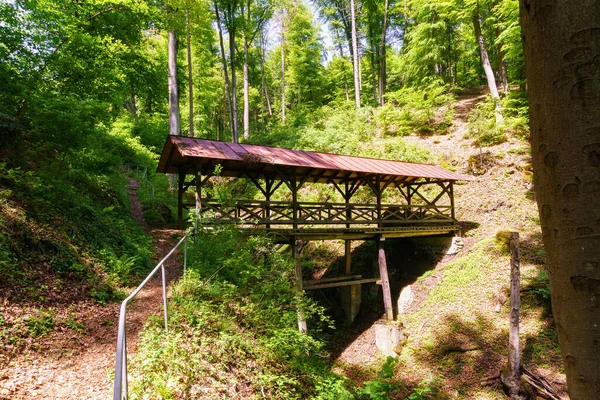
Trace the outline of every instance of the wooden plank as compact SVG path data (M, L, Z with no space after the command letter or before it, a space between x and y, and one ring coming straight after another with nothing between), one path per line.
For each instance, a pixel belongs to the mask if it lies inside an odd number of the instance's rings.
M357 285L365 283L373 283L379 281L379 278L365 278L367 279L354 280L337 282L333 282L320 285L310 285L302 287L305 290L313 290L329 288L347 286Z
M309 285L339 281L351 279L358 279L362 278L362 275L343 275L345 276L341 276L325 278L313 280L305 280L304 279L303 284Z
M394 320L393 309L389 279L388 274L387 265L384 246L385 240L382 236L377 239L378 253L378 261L383 292L385 313L388 320L392 321Z

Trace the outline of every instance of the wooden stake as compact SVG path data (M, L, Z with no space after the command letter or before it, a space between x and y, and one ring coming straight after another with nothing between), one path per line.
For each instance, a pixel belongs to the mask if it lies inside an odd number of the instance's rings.
M511 309L510 314L510 327L509 350L509 372L512 378L516 379L520 379L520 362L519 339L519 324L520 302L520 273L519 250L519 232L510 232L511 270L511 286L510 305Z
M511 282L510 305L510 324L508 358L508 363L506 373L501 373L501 380L508 390L511 400L518 400L528 398L521 382L520 354L519 341L519 325L520 303L520 272L519 249L519 232L511 232L509 244L511 255L510 263L511 267Z
M383 289L384 305L385 310L387 319L391 321L394 319L392 302L391 297L391 293L389 280L386 259L384 245L386 239L380 236L377 240L378 248L378 262L379 266L382 289Z

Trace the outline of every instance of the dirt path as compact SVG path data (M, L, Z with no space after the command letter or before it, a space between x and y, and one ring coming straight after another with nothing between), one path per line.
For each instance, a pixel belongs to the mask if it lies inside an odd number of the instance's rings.
M114 368L118 316L120 303L112 303L105 306L87 300L69 306L67 310L55 309L57 315L77 315L77 321L83 325L79 333L72 329L57 329L42 340L38 348L29 350L19 355L0 367L0 399L105 399L112 396L112 376ZM128 352L130 357L137 352L138 335L148 317L161 312L162 302L161 282L158 276L150 281L148 285L140 292L128 309L127 323ZM161 258L168 253L176 242L175 239L181 235L179 231L167 229L153 229L148 231L153 239L157 259ZM132 206L132 216L143 223L141 209L136 193L137 182L131 180L128 188ZM181 274L181 263L178 253L166 262L167 281L177 279Z

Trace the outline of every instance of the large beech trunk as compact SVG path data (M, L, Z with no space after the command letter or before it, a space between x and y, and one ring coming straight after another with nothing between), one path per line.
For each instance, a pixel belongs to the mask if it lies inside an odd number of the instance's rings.
M175 31L171 30L168 34L168 78L169 100L169 134L174 135L180 135L180 121L179 100L177 82L177 40Z
M531 125L531 139L535 187L550 278L553 309L571 400L585 400L600 399L600 79L598 62L600 51L600 2L596 0L546 0L540 1L520 0L525 61L528 83Z

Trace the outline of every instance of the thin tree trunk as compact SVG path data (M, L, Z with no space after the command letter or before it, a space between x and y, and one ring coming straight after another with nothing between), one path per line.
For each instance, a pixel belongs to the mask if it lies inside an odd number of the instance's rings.
M169 99L169 133L172 135L180 135L180 121L179 100L177 82L177 40L175 31L171 30L168 34L168 77Z
M260 52L261 74L261 78L262 92L265 98L267 105L267 109L270 118L272 115L272 109L270 100L265 79L264 66L264 35L265 34L261 33L260 42Z
M354 79L355 99L356 107L359 108L361 107L359 75L360 75L358 56L357 32L356 29L355 6L354 0L350 0L351 15L352 37L353 59L353 71Z
M498 70L499 76L505 96L507 95L509 89L507 71L507 64L502 43L498 43L497 47L498 57ZM498 28L496 28L496 37L500 36L500 32Z
M349 98L348 84L347 79L345 62L342 63L344 87L345 91L346 101L350 101ZM338 47L342 60L345 60L344 51L343 53L343 48L338 30L336 28L336 32Z
M493 71L489 59L487 50L485 46L484 39L481 30L479 10L479 5L477 1L473 14L473 22L476 39L479 47L482 64L486 75L488 85L492 99L495 105L495 113L496 125L501 125L503 122L502 109L501 111L500 99Z
M225 53L223 37L220 19L220 15L218 7L216 1L212 2L214 3L215 14L217 25L218 30L220 47L221 57L223 67L224 75L225 86L226 96L229 113L229 118L230 126L232 137L232 142L235 142L234 127L233 109L232 104L229 78Z
M285 124L285 45L284 22L284 14L282 11L281 22L281 71L282 75L281 82L281 118L282 124Z
M386 70L386 44L387 28L389 9L389 0L385 0L384 9L384 16L382 29L381 44L381 48L379 58L378 90L378 97L379 105L382 106L384 105L384 97L385 89L387 81Z
M250 126L250 117L249 94L249 83L248 60L248 42L246 34L244 34L244 57L243 74L244 84L244 108L243 113L244 135L244 139L246 142L249 140Z
M236 72L235 53L235 40L236 28L232 22L228 28L229 38L230 66L231 64L231 86L230 88L231 92L233 115L233 119L232 134L234 143L239 143L238 127L237 114L238 116L237 95L237 90L236 92L237 84ZM232 13L230 10L230 16Z
M600 400L600 121L600 88L597 75L597 56L600 52L600 3L596 0L557 0L540 2L521 0L520 4L524 51L530 109L532 157L533 161L535 192L538 206L550 281L553 315L558 334L570 398L574 400Z
M193 96L193 87L192 64L191 40L191 36L189 22L189 9L186 9L186 32L187 50L188 72L188 85L189 107L189 136L194 137L194 119Z
M373 98L375 102L378 102L378 73L379 67L378 69L379 61L379 50L377 44L372 44L371 58L370 56L372 74L371 78L372 82Z

